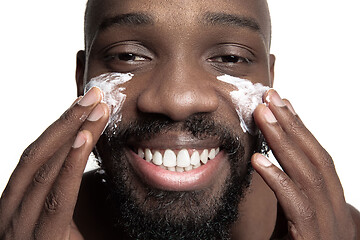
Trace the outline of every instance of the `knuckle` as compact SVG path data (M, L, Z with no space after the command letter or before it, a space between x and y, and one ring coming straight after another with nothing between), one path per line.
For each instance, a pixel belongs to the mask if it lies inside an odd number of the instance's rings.
M86 117L84 117L84 112L83 115L80 115L79 112L76 107L72 107L65 111L64 114L61 115L60 120L62 122L70 124L78 120L82 121L82 122L86 120Z
M71 109L66 110L64 114L61 115L60 119L66 122L72 122L76 115L75 112L74 108L69 108Z
M71 174L70 175L74 173L76 168L75 164L70 161L67 159L66 159L62 167L61 172L63 175L67 175Z
M49 214L53 214L57 212L60 206L60 204L59 195L54 193L55 192L50 192L46 198L44 203L45 205L44 207L45 213Z
M312 188L312 190L319 191L324 191L326 188L325 180L324 179L322 175L323 174L317 174L316 176L308 178L310 179L310 183L309 183Z
M288 131L292 134L296 135L300 134L304 127L303 126L303 125L299 119L295 117L294 116L292 122L291 120L288 127Z
M34 142L28 146L24 151L21 156L20 160L20 164L21 163L25 164L32 161L40 151L40 146L35 142Z
M314 222L316 220L317 216L316 212L314 208L311 204L307 203L302 203L304 204L300 204L298 207L299 214L303 222Z
M44 230L43 232L44 227L45 227L43 222L41 221L39 221L34 224L34 229L32 233L32 238L31 238L32 240L45 239L49 239L44 236Z
M291 187L291 179L285 175L281 172L277 174L277 178L280 185L282 189L287 190L289 190Z
M51 171L51 170L48 164L43 164L38 170L35 175L33 179L34 184L37 185L42 185L48 182L49 180L49 174Z
M324 149L321 153L321 157L320 155L321 160L321 164L326 167L332 168L334 167L334 163L332 158L330 154L325 150Z

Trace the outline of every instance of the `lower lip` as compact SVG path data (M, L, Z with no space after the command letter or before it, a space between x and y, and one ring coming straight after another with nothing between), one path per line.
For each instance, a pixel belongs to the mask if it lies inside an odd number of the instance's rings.
M141 158L135 153L133 151L129 150L131 156L130 163L138 175L144 183L148 184L153 187L163 190L174 191L190 191L199 190L207 187L213 184L214 181L218 178L219 174L224 168L226 162L225 159L225 154L223 151L219 152L215 158L209 161L204 165L196 169L186 172L181 172L183 173L169 171L161 168L153 164L148 162Z

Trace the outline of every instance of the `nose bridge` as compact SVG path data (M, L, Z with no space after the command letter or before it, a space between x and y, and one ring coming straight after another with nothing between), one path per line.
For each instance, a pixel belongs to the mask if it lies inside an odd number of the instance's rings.
M209 76L195 63L183 58L169 59L166 64L162 64L155 72L153 79L149 79L149 84L143 93L139 96L138 103L138 107L140 111L150 113L156 113L165 115L175 121L180 121L185 119L195 113L208 113L213 112L218 108L219 102L216 92L211 86Z

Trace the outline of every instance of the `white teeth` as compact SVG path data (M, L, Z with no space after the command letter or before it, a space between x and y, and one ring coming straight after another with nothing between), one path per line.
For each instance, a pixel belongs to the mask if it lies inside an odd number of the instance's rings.
M201 165L200 161L198 164L193 166L193 169L195 169L201 166Z
M176 168L174 167L168 167L167 170L175 172L176 170Z
M190 160L191 165L195 165L194 166L198 164L200 164L200 157L199 152L195 150L192 154Z
M211 160L215 158L216 154L215 153L215 149L211 149L209 153L208 158Z
M190 164L190 157L188 151L189 150L183 149L178 153L177 158L177 166L180 167L188 167Z
M191 171L193 168L192 164L191 166L190 164L189 166L184 168L185 171Z
M210 152L206 149L204 149L200 156L200 159L202 163L206 164L208 160L208 152Z
M175 167L177 164L177 159L176 155L173 150L167 149L164 154L163 161L163 165L167 167Z
M215 149L215 155L217 155L220 151L219 147Z
M144 159L148 162L152 162L153 164L158 166L169 171L174 171L179 172L190 171L199 167L205 164L210 160L214 159L220 150L219 148L205 149L199 154L199 150L192 150L191 158L188 149L182 149L176 154L172 149L166 149L162 154L160 150L155 150L151 151L149 148L143 149L139 148L137 153L139 157Z
M151 149L145 149L145 159L148 163L149 162L151 161L153 156L150 150Z
M140 148L138 150L138 154L140 158L144 158L145 156L145 155L144 151Z
M159 166L162 165L163 161L162 160L162 155L159 151L155 151L154 155L153 156L153 160L152 160L154 164Z

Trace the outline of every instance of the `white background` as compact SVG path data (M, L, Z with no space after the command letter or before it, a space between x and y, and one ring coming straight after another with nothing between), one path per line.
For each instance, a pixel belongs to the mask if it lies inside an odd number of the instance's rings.
M360 194L359 190L360 176L359 138L360 132L358 95L360 87L360 27L360 7L356 0L331 1L333 0L269 0L273 25L272 53L277 56L276 67L275 88L279 91L281 96L290 99L296 110L308 127L333 157L346 194L347 201L360 209ZM66 0L58 1L40 0L30 1L26 0L10 1L2 0L0 4L0 80L1 118L0 131L1 135L0 180L0 192L2 191L23 150L74 101L76 96L75 77L75 57L77 50L83 49L83 15L86 0Z

